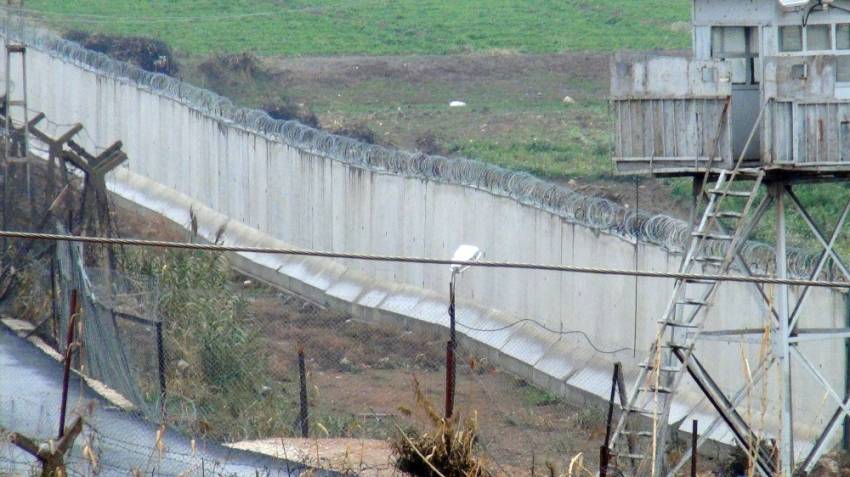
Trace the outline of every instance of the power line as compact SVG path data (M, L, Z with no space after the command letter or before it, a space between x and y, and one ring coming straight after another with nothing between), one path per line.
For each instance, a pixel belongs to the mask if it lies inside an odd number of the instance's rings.
M255 247L136 239L80 236L14 231L0 231L0 237L30 240L61 241L69 242L198 250L216 252L236 252L301 256L387 262L466 266L484 268L499 268L565 272L586 274L609 275L703 281L748 283L850 289L850 283L846 282L799 279L783 279L770 276L757 276L702 274L646 271L592 267L511 262L485 261L464 261L418 257L346 253L292 248Z

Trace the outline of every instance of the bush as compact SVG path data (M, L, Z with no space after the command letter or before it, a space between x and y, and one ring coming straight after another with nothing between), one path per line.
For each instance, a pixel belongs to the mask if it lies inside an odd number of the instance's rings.
M131 63L147 71L174 76L179 72L179 66L170 47L164 42L160 40L142 37L113 35L100 33L94 34L76 30L72 30L65 33L64 38L77 43L85 48L105 54L115 59Z
M338 135L352 138L368 144L376 144L376 136L373 130L363 123L356 123L348 125L336 129L330 132Z
M221 254L170 249L163 252L144 250L128 254L126 269L153 277L160 290L159 313L164 323L165 346L167 351L169 392L167 406L174 409L168 414L178 421L177 426L193 432L201 432L212 438L237 440L256 437L286 425L290 418L280 402L266 399L259 390L266 386L274 386L267 378L268 360L263 356L258 336L246 312L246 303L239 292L231 286L229 265ZM181 412L187 401L197 410L197 414ZM213 429L206 423L214 422L219 426Z
M448 150L441 141L433 132L429 131L423 134L422 134L416 138L415 143L416 148L422 153L430 155L439 155L444 156L448 154Z
M390 443L396 458L396 468L415 477L437 477L436 468L444 477L488 477L493 474L487 467L485 461L477 455L477 420L475 415L464 420L445 419L435 409L422 392L418 381L414 380L417 405L424 410L433 427L432 432L420 433L414 429L403 430L399 429L399 435Z
M296 104L289 97L284 97L277 102L266 103L262 107L272 118L280 120L296 120L306 125L316 128L320 128L320 123L318 118L312 111L307 108L303 108Z
M205 79L207 83L215 89L225 86L237 86L247 80L256 81L264 81L270 79L271 75L261 64L259 60L254 54L247 52L236 54L222 54L212 55L198 65L198 69Z

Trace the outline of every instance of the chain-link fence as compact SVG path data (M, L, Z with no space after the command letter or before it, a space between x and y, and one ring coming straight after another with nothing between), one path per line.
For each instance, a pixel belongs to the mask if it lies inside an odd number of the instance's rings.
M237 262L218 252L134 247L117 250L118 269L99 267L98 248L63 242L33 243L23 260L15 260L0 277L0 311L5 317L0 339L0 472L18 473L37 466L33 457L10 444L15 431L41 442L56 438L62 399L62 357L71 350L72 378L68 393L68 424L79 414L86 426L68 459L72 473L168 475L293 474L312 470L363 475L402 475L394 448L440 434L447 388L448 297L407 300L430 310L416 320L402 308L404 293L399 292L390 306L357 310L351 302L327 306L232 271ZM580 464L593 470L605 436L612 364L621 359L634 369L642 354L629 347L652 335L638 329L637 288L617 287L609 303L584 302L574 281L534 281L543 272L472 269L461 278L462 293L469 293L478 280L497 280L501 273L528 273L530 286L548 286L577 294L564 303L577 318L571 322L520 320L492 310L480 313L463 294L457 309L455 431L475 431L474 451L493 475L562 475ZM705 344L706 364L733 384L735 365L757 376L761 345ZM744 414L768 422L771 388L755 387L738 406ZM678 415L711 422L687 387L681 404L696 406ZM824 395L804 418L816 424L827 418ZM582 277L588 290L635 283ZM702 470L722 465L707 458L720 447L702 453ZM671 447L676 454L686 452L689 443L681 441ZM612 323L628 324L633 315L635 328L614 329ZM76 296L78 320L71 320ZM29 349L35 339L43 350ZM711 437L724 439L723 429ZM448 282L449 268L441 265Z
M223 462L250 467L254 461L232 449L263 453L276 459L260 462L267 468L302 465L365 475L398 475L391 442L433 431L445 405L447 332L444 326L400 320L359 318L233 273L225 256L207 252L140 249L125 249L121 255L122 272L89 266L82 246L60 242L48 253L19 270L15 291L3 300L4 313L30 322L32 333L60 354L66 354L69 329L74 331L73 369L86 379L73 384L69 408L84 416L88 427L71 463L82 474L97 469L163 475L214 469L200 461L224 454ZM592 466L604 433L605 413L600 407L578 408L568 403L562 394L540 387L503 367L498 352L465 337L474 333L506 334L511 329L476 329L459 308L455 417L477 427L476 450L495 475L544 475L552 467L564 472L573 456L584 452L587 465ZM49 398L26 402L15 392L4 395L16 405L42 409L34 425L21 425L27 418L19 416L1 424L9 431L30 432L34 438L49 439L58 427L59 391L54 382ZM0 459L9 470L34 460L7 447ZM79 321L69 327L74 294L79 305ZM54 360L48 367L59 371L62 365ZM87 398L99 403L88 407ZM197 451L202 442L206 453Z

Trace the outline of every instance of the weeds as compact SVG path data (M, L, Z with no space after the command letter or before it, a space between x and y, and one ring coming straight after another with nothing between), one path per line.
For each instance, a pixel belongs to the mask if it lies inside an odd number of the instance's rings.
M171 48L162 40L137 36L123 36L119 34L109 34L101 33L93 34L80 30L72 30L65 33L64 38L77 43L88 49L106 54L116 59L129 62L147 71L174 76L178 73L179 67Z
M397 456L396 465L399 470L418 477L487 477L494 475L488 469L486 461L478 455L476 448L478 425L476 413L463 420L447 419L439 415L422 391L419 382L414 379L414 386L417 405L425 412L433 428L432 432L420 433L414 429L403 430L398 428L399 435L391 442L393 453Z
M548 391L532 385L523 379L517 378L515 381L518 388L523 389L524 399L532 406L547 406L560 404L562 399Z
M312 111L305 107L297 104L291 99L284 96L277 101L264 103L261 108L267 112L272 119L285 120L296 120L306 125L316 128L320 128L320 122L318 118Z
M330 131L335 134L352 138L365 143L372 144L376 144L376 133L368 126L362 122L356 122Z
M127 256L126 269L151 277L161 291L160 313L163 319L168 360L179 365L169 366L169 393L167 407L176 411L172 415L186 415L184 408L191 407L194 418L176 424L184 429L223 439L245 438L259 436L280 428L289 428L293 406L286 406L277 399L268 399L269 395L284 394L267 381L267 361L259 352L258 335L245 313L245 300L230 287L228 264L222 255L171 250L161 253L139 250ZM272 392L262 392L266 387Z

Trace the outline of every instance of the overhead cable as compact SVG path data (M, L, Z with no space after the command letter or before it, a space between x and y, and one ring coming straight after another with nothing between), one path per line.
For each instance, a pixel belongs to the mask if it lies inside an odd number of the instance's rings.
M490 261L465 261L419 257L363 254L312 250L307 249L259 247L152 240L68 235L13 231L0 231L0 237L17 239L76 242L80 243L103 244L198 250L216 252L235 252L316 257L371 261L441 265L454 265L484 268L497 268L563 272L587 274L625 276L713 282L732 282L850 289L850 282L808 280L804 279L780 278L772 276L704 274L648 271L564 265Z

